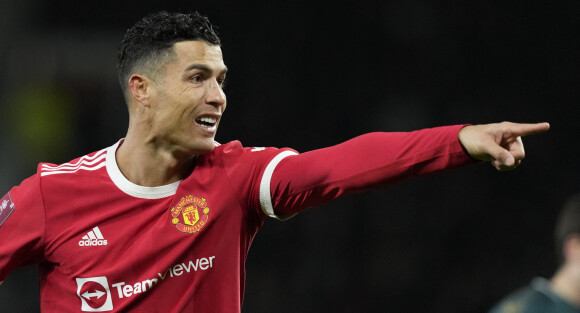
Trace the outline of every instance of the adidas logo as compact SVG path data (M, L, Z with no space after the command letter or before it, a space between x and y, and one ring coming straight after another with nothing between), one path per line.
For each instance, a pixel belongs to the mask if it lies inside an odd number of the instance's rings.
M105 240L97 225L97 227L92 228L92 231L88 232L87 235L83 236L81 241L78 242L79 246L100 246L107 245L107 240Z

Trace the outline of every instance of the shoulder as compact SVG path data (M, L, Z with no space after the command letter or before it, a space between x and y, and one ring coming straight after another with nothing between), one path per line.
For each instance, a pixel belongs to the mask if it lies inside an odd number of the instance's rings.
M66 163L61 164L45 163L40 163L37 168L37 172L33 175L25 179L17 185L12 188L10 192L14 194L21 195L28 197L32 194L36 194L40 193L41 186L47 182L71 180L72 174L82 171L93 171L105 166L106 149L101 149L103 150L96 151L81 157L76 158Z
M206 157L213 158L218 158L225 162L246 162L255 163L268 162L281 153L288 154L298 154L295 150L288 148L266 147L257 147L253 146L249 147L243 146L240 141L233 141L226 143L217 145L212 153L211 153Z
M552 305L549 298L529 286L521 288L510 294L494 307L489 313L522 313L543 312Z
M108 148L105 148L74 159L68 162L60 164L44 163L40 163L38 167L37 175L44 179L49 179L70 178L77 175L74 174L84 174L91 173L106 167L106 159Z
M580 313L567 303L560 297L553 292L549 286L549 284L545 279L535 278L530 285L519 289L506 297L491 310L490 313L536 313L551 312L574 313Z

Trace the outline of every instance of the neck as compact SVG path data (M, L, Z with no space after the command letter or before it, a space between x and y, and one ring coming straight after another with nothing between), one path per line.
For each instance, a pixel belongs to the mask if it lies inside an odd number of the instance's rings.
M188 155L167 147L160 146L150 142L141 142L129 136L122 143L116 153L116 158L119 169L128 180L140 186L153 187L166 185L183 179L190 175L195 165L197 155Z
M580 269L576 268L575 266L564 264L556 273L551 280L552 287L554 291L563 298L575 306L580 308Z

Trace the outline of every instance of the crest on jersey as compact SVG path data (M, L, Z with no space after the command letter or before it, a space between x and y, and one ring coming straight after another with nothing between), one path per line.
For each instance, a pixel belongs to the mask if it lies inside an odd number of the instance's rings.
M210 209L207 205L206 199L189 195L181 199L174 208L171 208L172 222L176 227L179 230L186 233L194 233L198 232L206 225L209 218L209 213Z

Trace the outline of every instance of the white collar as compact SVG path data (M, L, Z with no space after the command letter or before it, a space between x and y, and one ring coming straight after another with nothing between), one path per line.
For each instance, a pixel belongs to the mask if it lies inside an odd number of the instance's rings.
M118 166L116 159L116 152L123 139L122 139L108 148L107 147L106 168L109 176L113 182L120 190L129 195L137 198L148 199L159 199L172 196L176 194L178 186L181 180L170 184L156 187L147 187L138 185L131 182L123 175Z

